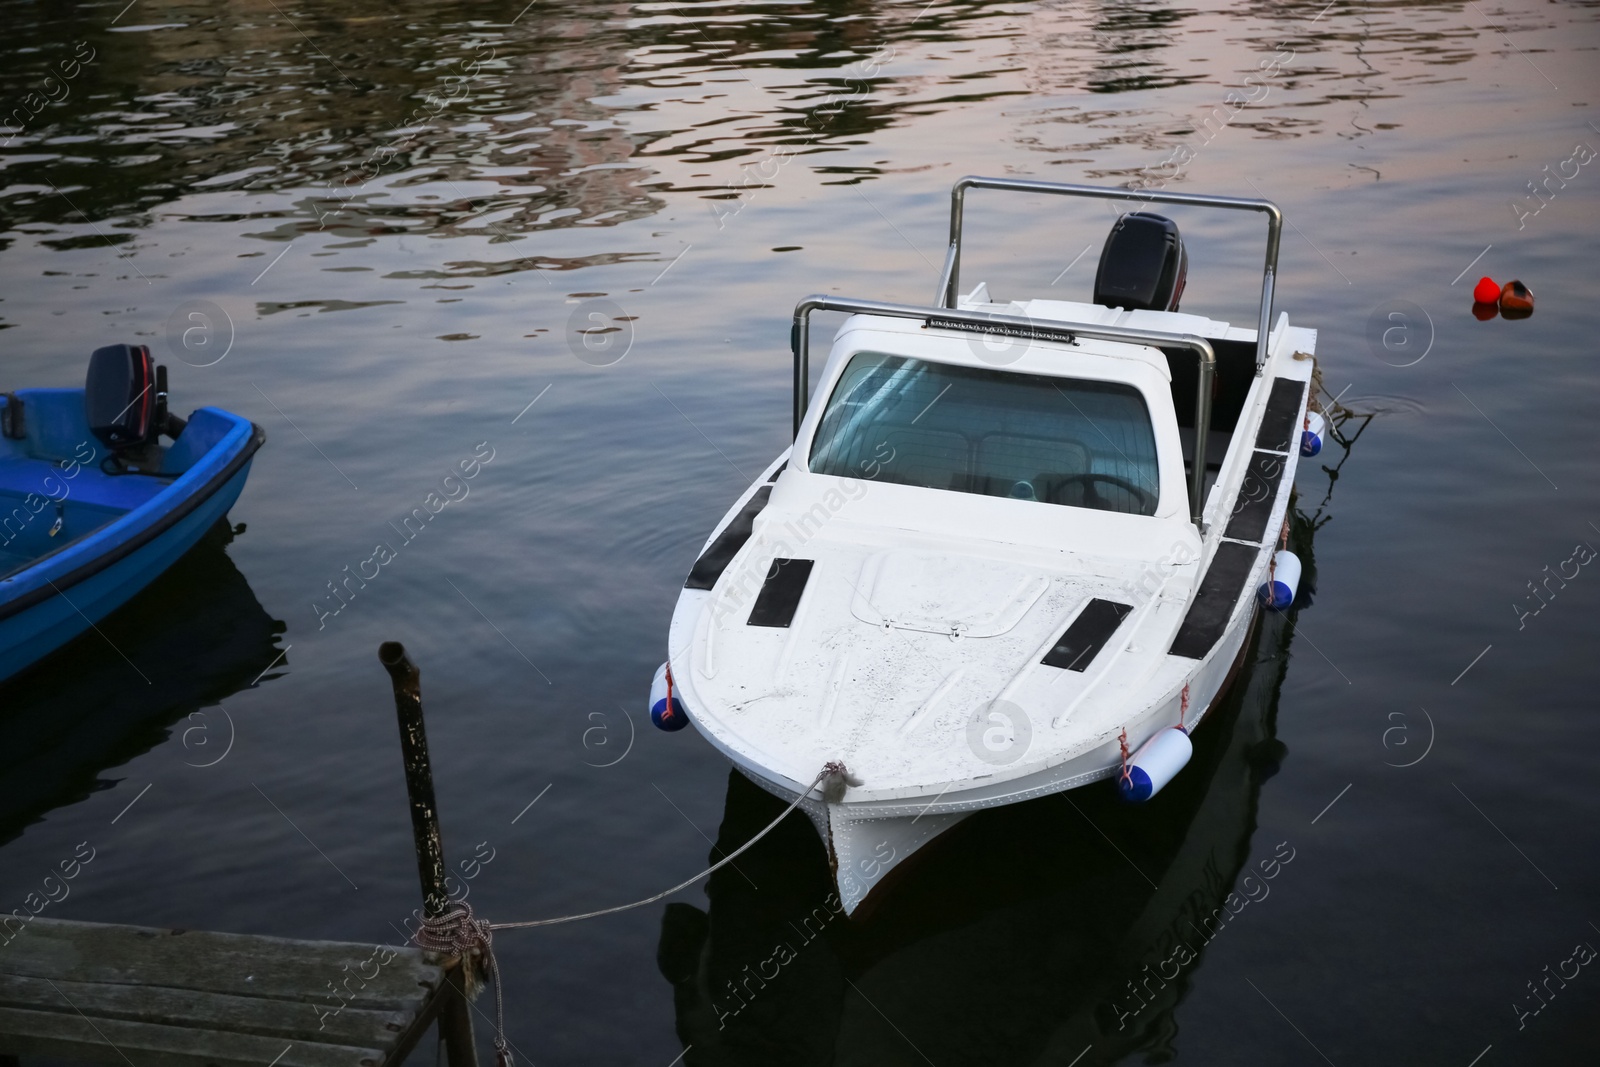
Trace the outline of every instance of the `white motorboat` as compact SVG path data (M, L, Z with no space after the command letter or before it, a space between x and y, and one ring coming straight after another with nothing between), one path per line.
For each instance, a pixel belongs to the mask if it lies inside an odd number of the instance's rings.
M909 855L970 813L1116 777L1125 799L1146 800L1181 771L1190 751L1189 738L1228 685L1258 607L1292 602L1300 565L1281 545L1298 457L1320 446L1321 416L1308 406L1316 333L1272 317L1281 212L1266 200L1098 188L1027 180L967 177L953 187L950 244L934 307L813 296L799 302L793 321L795 442L740 497L712 532L680 595L650 701L656 724L672 729L690 721L753 782L805 809L826 845L844 909L851 912ZM1092 303L1040 298L998 302L982 283L959 297L964 194L981 189L1137 202L1141 209L1119 215L1102 251ZM1176 224L1142 209L1157 202L1261 213L1268 221L1259 317L1254 330L1178 311L1188 260ZM816 387L821 404L809 405L809 316L820 309L847 313Z

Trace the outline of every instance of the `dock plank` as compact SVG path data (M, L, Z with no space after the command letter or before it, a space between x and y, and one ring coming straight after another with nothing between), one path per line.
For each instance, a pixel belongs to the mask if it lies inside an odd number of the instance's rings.
M445 962L416 948L152 928L35 918L10 941L0 944L0 1053L180 1067L247 1065L264 1067L282 1054L277 1067L376 1067L404 1055L436 1014L445 983Z
M426 996L418 996L413 1003L388 1009L333 1008L315 1003L305 1004L143 984L78 982L0 974L0 1008L56 1011L67 1014L79 1012L93 1019L121 1019L177 1027L210 1028L223 1026L232 1031L287 1040L381 1048L392 1042L424 1005Z
M10 1055L82 1060L104 1063L190 1067L366 1067L378 1067L385 1059L384 1050L302 1042L222 1031L172 1027L119 1019L91 1019L75 1014L7 1008L0 1008L0 1045Z
M306 1000L317 997L335 1003L329 985L343 986L342 998L352 1007L377 1008L412 995L418 983L435 984L442 968L414 948L291 939L252 935L53 920L40 917L31 921L11 943L0 949L0 974L89 982L145 982L158 975L161 985L263 998Z

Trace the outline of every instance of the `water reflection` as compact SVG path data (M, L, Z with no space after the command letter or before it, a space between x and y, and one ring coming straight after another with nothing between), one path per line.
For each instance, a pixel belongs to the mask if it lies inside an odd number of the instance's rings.
M234 535L222 521L152 585L85 635L0 688L0 844L12 838L53 809L116 784L101 775L165 742L182 721L182 758L193 767L221 762L232 735L232 724L219 702L274 675L266 672L286 664L277 642L286 625L268 615L225 550Z
M1241 124L1268 138L1302 136L1330 121L1306 109L1389 97L1397 77L1425 84L1475 54L1471 24L1417 15L1413 4L1373 10L1356 29L1316 18L1318 4L1206 13L1153 2L1052 5L1007 19L980 3L609 3L396 4L362 0L308 13L256 1L218 9L189 0L144 0L123 19L112 7L49 7L4 0L0 17L25 49L0 71L7 179L0 205L9 224L122 220L112 227L53 236L50 246L131 245L161 205L193 194L229 194L183 218L234 224L260 222L257 235L284 241L310 229L360 236L419 233L513 241L540 229L613 225L659 213L670 191L726 196L737 171L715 167L785 149L809 155L843 152L893 125L995 96L1030 96L1023 109L1051 106L1036 99L1071 86L1091 94L1038 121L1069 123L1074 144L1054 146L1048 131L1023 127L1020 138L1066 163L1131 142L1154 148L1181 142L1189 122L1136 96L1110 110L1085 102L1206 82L1237 87L1254 69L1221 69L1217 44L1294 52L1294 66ZM928 74L928 50L1005 39L1014 68ZM1354 118L1334 121L1351 138L1373 132ZM510 270L541 265L526 254L510 261Z

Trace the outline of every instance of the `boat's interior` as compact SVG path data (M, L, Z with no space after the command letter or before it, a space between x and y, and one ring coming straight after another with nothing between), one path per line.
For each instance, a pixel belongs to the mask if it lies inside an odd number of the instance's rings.
M6 414L4 435L0 435L0 579L85 537L145 503L166 488L179 469L189 465L177 446L144 453L145 466L160 473L142 473L115 459L111 450L91 431L85 412L85 389L29 389L0 397Z
M1219 472L1256 376L1256 344L1253 334L1248 340L1207 338L1216 356L1210 425L1206 445L1207 491ZM1199 368L1192 352L1180 349L1163 349L1171 374L1171 393L1183 446L1186 475L1192 471L1194 448L1194 417L1199 375Z

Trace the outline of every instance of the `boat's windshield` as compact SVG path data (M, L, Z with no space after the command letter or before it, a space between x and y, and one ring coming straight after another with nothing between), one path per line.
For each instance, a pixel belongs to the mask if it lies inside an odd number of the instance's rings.
M1153 516L1160 496L1155 440L1148 408L1140 392L1129 385L945 364L863 351L853 356L831 397L813 442L809 464L811 472Z

